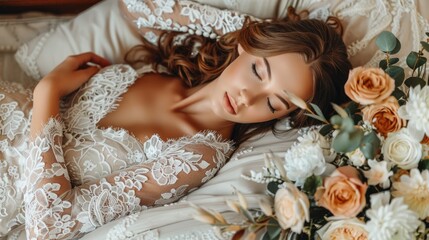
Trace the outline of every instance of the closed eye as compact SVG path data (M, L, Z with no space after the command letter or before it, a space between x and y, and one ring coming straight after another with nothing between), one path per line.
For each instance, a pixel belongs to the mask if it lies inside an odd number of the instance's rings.
M267 104L270 110L273 114L277 111L272 105L268 97L267 98Z
M252 66L252 71L257 78L261 81L262 81L262 78L258 73L256 69L256 63L253 63Z

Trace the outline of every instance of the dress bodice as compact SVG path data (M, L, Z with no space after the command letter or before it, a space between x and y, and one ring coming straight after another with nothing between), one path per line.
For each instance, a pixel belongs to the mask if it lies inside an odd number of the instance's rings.
M157 205L167 204L177 200L211 178L224 163L231 149L230 143L221 140L217 134L209 131L166 141L161 140L158 135L153 135L143 142L124 129L116 128L98 128L97 124L106 114L117 108L121 100L121 96L138 77L137 71L127 65L113 65L103 69L73 94L62 100L59 118L52 118L42 135L31 143L28 139L31 115L31 90L26 90L19 87L4 86L0 87L0 144L1 150L0 161L0 190L4 195L0 194L0 236L23 224L41 229L38 236L53 238L68 236L78 236L116 218ZM74 187L60 195L59 192L64 183L36 184L40 180L63 176ZM58 224L60 219L63 228L59 229L51 224ZM106 211L106 209L123 209L120 211ZM39 189L44 189L42 196ZM69 207L73 213L66 211Z

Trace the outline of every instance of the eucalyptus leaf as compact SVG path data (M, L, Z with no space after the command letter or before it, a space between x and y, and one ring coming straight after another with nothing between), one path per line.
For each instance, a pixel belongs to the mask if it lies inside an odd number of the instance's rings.
M355 129L355 124L352 118L348 117L346 118L344 118L342 122L341 129L350 133L354 131Z
M333 125L338 125L338 126L342 125L343 118L339 115L335 115L330 118L330 123Z
M416 52L412 51L413 52L410 52L406 59L407 66L414 70L425 64L427 60L425 57L421 56Z
M418 167L418 168L420 171L429 170L429 159L423 159L419 162Z
M429 52L429 43L427 42L422 41L419 43L421 43L423 48L427 51Z
M361 152L362 152L366 159L374 159L377 153L379 152L380 148L381 141L380 140L374 131L373 131L368 134L364 135L361 142L360 147Z
M349 117L348 116L348 115L346 111L340 106L334 103L331 103L335 111L343 118Z
M405 98L406 96L404 92L400 89L398 88L394 88L396 89L392 92L392 96L393 96L398 100L402 99L400 98Z
M397 43L397 39L391 32L387 31L382 31L378 36L376 40L376 44L382 52L388 53L392 52L395 48Z
M336 152L338 152L345 153L350 152L358 148L362 139L363 135L363 131L360 129L355 129L357 130L351 133L343 131L340 132L333 140L333 147Z
M410 88L411 87L416 87L417 85L421 85L419 86L424 87L426 83L422 78L416 77L410 77L405 80L405 85Z
M389 53L391 54L395 54L399 52L401 48L401 44L399 40L397 38L396 41L396 45L394 49Z
M319 131L319 132L322 136L326 136L327 135L334 129L332 125L331 124L327 124L323 126Z
M385 59L381 60L379 63L379 67L383 69L384 71L387 67L387 60ZM398 62L399 62L399 58L390 58L389 61L389 65L392 65Z
M327 121L321 110L316 104L310 103L310 104L315 111L317 115L321 117L321 118L325 120L326 123Z
M385 70L388 75L395 80L395 86L397 87L401 86L404 80L405 76L404 69L398 66L390 66Z

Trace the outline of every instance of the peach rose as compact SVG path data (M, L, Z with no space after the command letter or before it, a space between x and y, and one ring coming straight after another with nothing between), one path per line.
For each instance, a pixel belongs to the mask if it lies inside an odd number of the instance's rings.
M351 219L346 219L334 221L329 222L319 230L317 232L321 240L334 240L338 239L359 240L368 240L368 233L365 227L365 223L361 221L356 218L349 218Z
M400 118L398 114L399 105L395 97L391 96L382 102L378 104L370 105L362 109L363 116L363 120L370 122L375 126L379 133L386 137L388 133L393 132L399 131L402 127L406 125L406 121Z
M365 194L368 186L360 180L358 170L351 166L345 166L337 168L329 177L324 179L323 186L318 188L315 194L315 198L317 205L321 206L329 210L333 215L343 217L354 217L363 209L366 204Z
M284 188L280 188L276 193L274 201L275 214L282 229L292 229L290 230L297 233L301 233L304 226L304 222L309 220L309 210L310 204L306 194L302 192L294 185L290 183L285 183Z
M354 101L363 105L378 103L389 97L394 90L395 86L394 80L380 68L368 68L358 67L351 70L347 81L344 87L346 95Z

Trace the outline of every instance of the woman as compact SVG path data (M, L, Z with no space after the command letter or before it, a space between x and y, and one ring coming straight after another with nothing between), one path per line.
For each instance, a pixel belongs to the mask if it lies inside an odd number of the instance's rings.
M350 68L344 44L339 36L325 23L315 20L297 21L273 21L269 23L249 23L240 31L227 34L215 42L191 35L180 47L172 43L176 34L168 32L161 40L158 47L146 44L138 49L144 50L143 63L151 62L166 67L170 75L155 73L146 67L140 74L127 65L110 65L105 59L92 53L86 53L70 57L42 79L33 92L32 107L28 100L28 91L4 85L0 98L2 126L1 147L1 169L0 191L5 194L0 195L0 236L24 227L28 238L54 239L79 237L105 223L145 208L174 201L211 178L225 162L232 149L230 139L236 144L272 127L277 120L290 115L297 126L313 124L288 98L287 92L319 105L327 115L330 111L330 102L342 103L346 100L342 89ZM202 43L197 57L187 59L196 39Z

